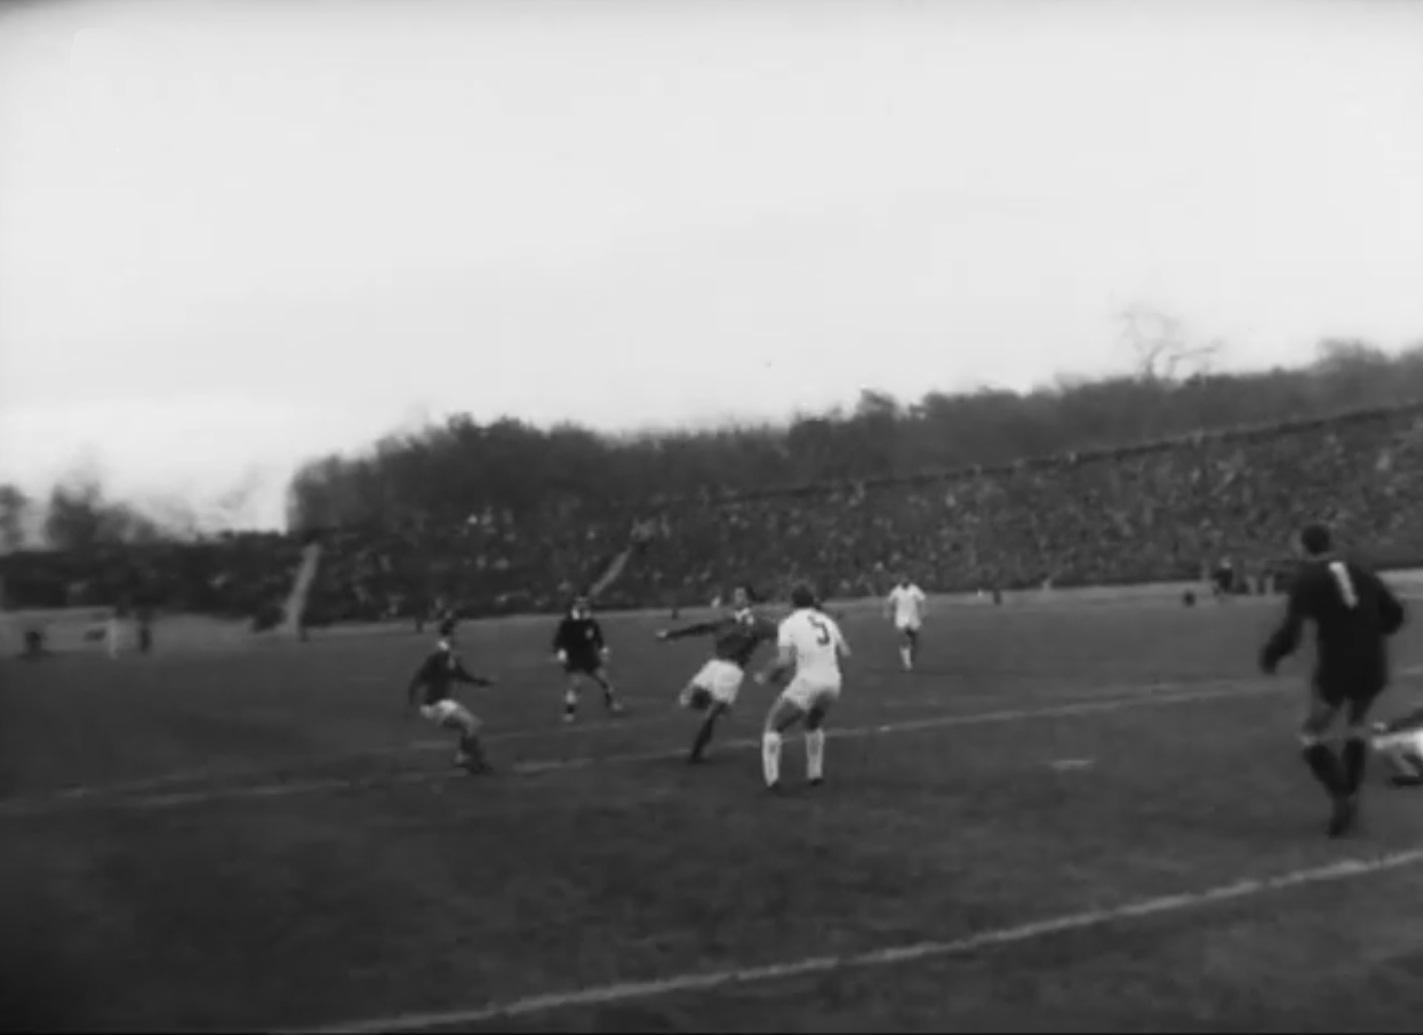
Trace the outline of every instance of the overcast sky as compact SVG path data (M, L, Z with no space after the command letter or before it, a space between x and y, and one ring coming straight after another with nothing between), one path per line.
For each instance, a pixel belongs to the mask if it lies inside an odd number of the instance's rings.
M119 491L217 493L242 483L260 487L250 520L279 521L281 490L294 463L323 450L359 447L390 427L458 410L614 428L787 414L849 400L866 385L909 397L989 383L1018 388L1128 364L1116 314L1135 303L1175 312L1196 338L1226 337L1236 367L1308 361L1321 335L1360 335L1392 349L1423 338L1423 3L757 3L641 2L137 3L41 4L0 15L0 476L37 490L79 460L102 468Z

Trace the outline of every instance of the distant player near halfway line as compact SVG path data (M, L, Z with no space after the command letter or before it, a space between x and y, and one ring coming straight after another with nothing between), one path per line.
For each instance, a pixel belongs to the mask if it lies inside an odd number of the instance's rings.
M426 719L459 733L459 746L454 763L477 775L492 772L478 737L481 721L452 696L452 684L457 683L485 687L493 685L493 680L469 674L454 646L455 622L446 619L440 626L440 639L435 650L428 656L412 678L408 688L408 702Z
M1393 771L1391 782L1396 786L1423 786L1423 706L1390 721L1375 724L1372 744L1374 751L1386 760Z
M818 608L813 590L806 586L797 586L792 593L793 612L779 626L777 638L779 656L766 671L756 676L759 683L774 682L793 669L794 675L768 713L763 733L763 774L768 790L779 789L781 751L784 734L797 722L804 721L808 781L815 787L824 780L825 731L824 722L842 690L841 660L852 653L837 623Z
M573 722L576 718L581 686L585 680L591 680L602 689L606 709L611 714L622 714L623 710L605 666L610 653L605 641L600 624L593 614L587 596L579 596L558 626L553 641L553 649L568 678L564 702L564 722Z
M1342 836L1353 825L1369 747L1368 711L1388 684L1387 638L1400 629L1406 616L1402 604L1377 575L1361 565L1334 555L1329 529L1316 523L1302 530L1297 545L1305 557L1290 589L1286 618L1261 651L1260 665L1268 675L1297 647L1305 621L1315 622L1318 655L1311 685L1310 709L1301 731L1304 758L1317 780L1324 786L1334 806L1328 830L1330 837ZM1325 740L1340 708L1347 708L1347 725L1341 763Z
M713 737L717 721L734 706L745 677L746 669L760 644L776 638L776 626L753 611L749 589L738 585L733 592L733 607L730 613L716 620L658 632L658 639L665 641L706 634L712 635L714 656L706 662L681 691L679 702L683 707L705 712L687 759L692 764L700 762Z
M927 610L927 598L923 591L911 580L907 574L903 574L888 596L886 602L886 614L891 617L900 636L900 655L904 671L912 671L917 659L919 637Z

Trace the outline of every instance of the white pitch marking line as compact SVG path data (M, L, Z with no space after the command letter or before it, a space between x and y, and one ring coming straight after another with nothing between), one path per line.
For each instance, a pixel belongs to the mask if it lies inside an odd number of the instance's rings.
M1423 864L1423 847L1365 859L1348 859L1320 867L1292 871L1273 877L1244 879L1200 891L1161 896L1097 910L1084 911L982 932L957 939L922 942L852 954L816 957L755 967L678 975L646 981L612 984L540 995L461 1010L405 1013L383 1018L357 1020L305 1029L287 1029L299 1035L405 1032L523 1017L562 1009L604 1005L727 986L782 980L844 969L891 965L928 959L969 955L983 950L1027 942L1062 933L1096 928L1131 920L1196 909L1291 888L1342 880Z
M82 785L0 801L0 819L7 815L31 815L47 811L46 805L60 806L80 802L97 804L106 799L203 780L269 776L282 770L278 764L203 767L134 780L98 785ZM483 738L492 744L518 739L554 738L579 733L658 724L683 717L680 708L673 714L617 720L605 720L558 728L539 727L494 732ZM1208 680L1115 685L1107 688L1106 693L1166 694L1207 686L1243 686L1240 680L1216 679ZM448 741L420 741L420 746L376 747L369 750L322 757L319 762L328 764L399 755L413 749L449 750ZM173 790L173 804L206 800L211 791ZM932 703L924 700L882 702L885 707L910 709ZM1423 675L1423 663L1399 669L1398 675L1408 677ZM526 763L533 767L529 772L545 772L560 768L556 763ZM884 724L871 732L890 733L901 727ZM625 761L657 760L668 756L659 754L650 759L643 756L629 757ZM565 764L564 768L581 768L587 763L575 761ZM1102 694L1092 694L1090 700L1100 699ZM301 781L304 788L314 781Z
M1083 701L1057 706L1006 709L983 713L942 715L887 725L880 724L827 730L830 740L1042 719L1065 718L1130 709L1224 699L1231 700L1277 694L1294 688L1279 684L1241 684L1220 689L1169 694L1133 695L1112 699ZM468 774L417 772L361 779L317 778L239 787L202 789L157 795L110 798L102 802L106 808L147 811L220 801L260 798L273 799L320 792L383 787L454 779L469 780ZM684 749L667 750L530 761L514 764L508 771L523 777L608 765L672 760L684 757ZM69 803L42 800L0 803L0 818L51 814ZM721 741L721 751L759 749L759 737ZM101 804L97 799L87 799L91 804Z

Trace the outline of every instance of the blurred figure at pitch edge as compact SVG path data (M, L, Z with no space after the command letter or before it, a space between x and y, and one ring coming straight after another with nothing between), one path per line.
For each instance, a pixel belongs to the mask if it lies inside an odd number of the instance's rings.
M151 608L145 606L140 608L137 613L137 628L138 646L140 653L145 655L150 654L153 646L153 613Z
M111 659L115 659L119 656L121 648L122 625L123 613L121 608L116 607L111 612L106 623L105 632L105 641L108 655Z

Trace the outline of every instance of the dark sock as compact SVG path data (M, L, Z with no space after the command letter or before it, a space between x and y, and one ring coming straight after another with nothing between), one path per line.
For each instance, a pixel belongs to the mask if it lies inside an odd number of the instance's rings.
M481 743L476 734L467 734L461 738L460 747L470 760L471 764L477 767L483 767L486 763Z
M1337 758L1327 745L1315 744L1303 750L1303 757L1315 777L1331 796L1337 796L1345 791L1343 776L1340 771Z
M602 684L605 701L605 705L609 708L613 707L616 702L615 694L611 684L606 683Z
M700 758L713 737L715 725L719 713L714 711L704 719L699 729L691 751L691 757Z
M1367 758L1367 743L1363 738L1351 737L1345 743L1342 753L1345 787L1347 793L1354 794L1359 791L1365 771Z

